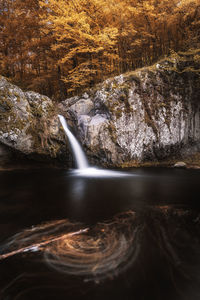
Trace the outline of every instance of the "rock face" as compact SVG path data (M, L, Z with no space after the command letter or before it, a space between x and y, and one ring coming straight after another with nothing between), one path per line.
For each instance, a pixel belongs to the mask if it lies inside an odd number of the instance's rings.
M60 111L73 120L78 135L88 154L97 157L103 163L108 163L111 165L121 165L128 162L158 161L170 157L189 155L200 150L200 51L192 51L194 52L176 54L169 58L162 61L154 66L145 68L110 79L101 84L79 97L73 97L62 102L59 106Z
M9 161L10 158L10 154L8 150L7 152L6 146L5 146L1 144L0 145L0 168L1 170L1 166L5 164Z
M38 154L43 156L68 159L69 155L66 145L66 139L57 117L58 112L66 117L69 124L73 126L77 136L81 142L89 158L100 163L113 166L132 165L137 162L158 161L168 158L174 158L180 160L185 155L190 155L200 151L200 51L176 54L155 65L109 79L80 96L73 97L62 102L58 105L54 104L48 97L32 92L24 92L9 82L4 77L0 77L0 142L27 154Z
M64 135L62 131L60 131L60 126L55 108L51 100L47 97L34 92L24 92L19 88L11 83L3 77L0 77L0 142L25 154L38 154L43 157L57 157L63 153L66 153L66 148Z

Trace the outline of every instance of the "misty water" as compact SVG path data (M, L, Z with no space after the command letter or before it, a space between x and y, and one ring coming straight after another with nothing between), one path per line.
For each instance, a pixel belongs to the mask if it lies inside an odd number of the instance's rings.
M200 299L200 217L199 190L200 172L196 170L164 169L165 168L134 169L127 171L119 170L124 176L117 177L84 175L71 170L67 170L44 168L25 168L0 172L0 247L1 254L0 267L0 300L15 299L19 300L26 299L118 299Z
M14 299L82 299L199 299L200 293L199 285L200 281L200 242L199 238L200 220L198 197L200 172L196 170L164 169L104 170L90 166L84 153L79 143L68 127L64 117L59 115L60 122L69 140L77 169L69 170L38 167L33 168L25 166L6 170L0 172L0 218L1 222L0 231L0 264L1 270L0 291L0 300Z

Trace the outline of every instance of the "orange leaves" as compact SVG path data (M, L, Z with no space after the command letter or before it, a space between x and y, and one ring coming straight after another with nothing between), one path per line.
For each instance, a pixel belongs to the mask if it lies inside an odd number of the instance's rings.
M106 11L107 3L105 0L98 1L94 0L81 0L79 1L71 0L67 2L60 0L59 7L55 5L55 0L49 0L48 4L44 1L42 1L44 6L48 7L50 13L47 15L45 20L46 24L50 22L51 26L49 34L53 34L55 41L51 48L59 57L57 62L62 68L63 73L62 80L67 83L68 91L75 91L81 87L87 86L91 81L95 82L95 78L98 73L102 73L102 65L106 60L109 66L109 55L115 52L116 57L117 45L118 28L104 21L110 20L110 17ZM110 10L109 14L112 15Z
M108 77L134 69L153 62L162 56L169 54L170 49L177 51L198 42L200 38L200 0L86 0L5 0L0 2L1 17L0 22L0 70L2 74L23 82L23 86L30 86L38 91L61 99L69 95L74 94ZM39 83L41 78L41 86Z

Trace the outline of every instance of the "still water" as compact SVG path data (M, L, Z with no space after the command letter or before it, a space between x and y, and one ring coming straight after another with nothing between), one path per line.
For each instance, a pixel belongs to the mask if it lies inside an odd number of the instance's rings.
M158 168L154 169L137 169L121 172L120 176L109 175L98 177L98 174L85 176L78 172L54 169L27 169L22 170L0 171L0 300L65 299L128 299L145 300L150 299L195 300L200 299L200 202L199 197L200 175L200 170L187 170Z

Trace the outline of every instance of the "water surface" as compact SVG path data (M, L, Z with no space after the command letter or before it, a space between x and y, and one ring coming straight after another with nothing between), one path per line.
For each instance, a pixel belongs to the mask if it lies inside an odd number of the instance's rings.
M127 171L122 171L124 176L85 176L79 173L71 171L51 169L35 169L4 171L0 171L0 227L1 255L25 248L27 250L0 260L0 299L68 299L146 299L200 299L200 239L199 188L200 172L196 170L187 170L156 168L158 169L138 169L130 170L127 177ZM89 231L79 233L79 229ZM68 237L73 232L78 234Z

